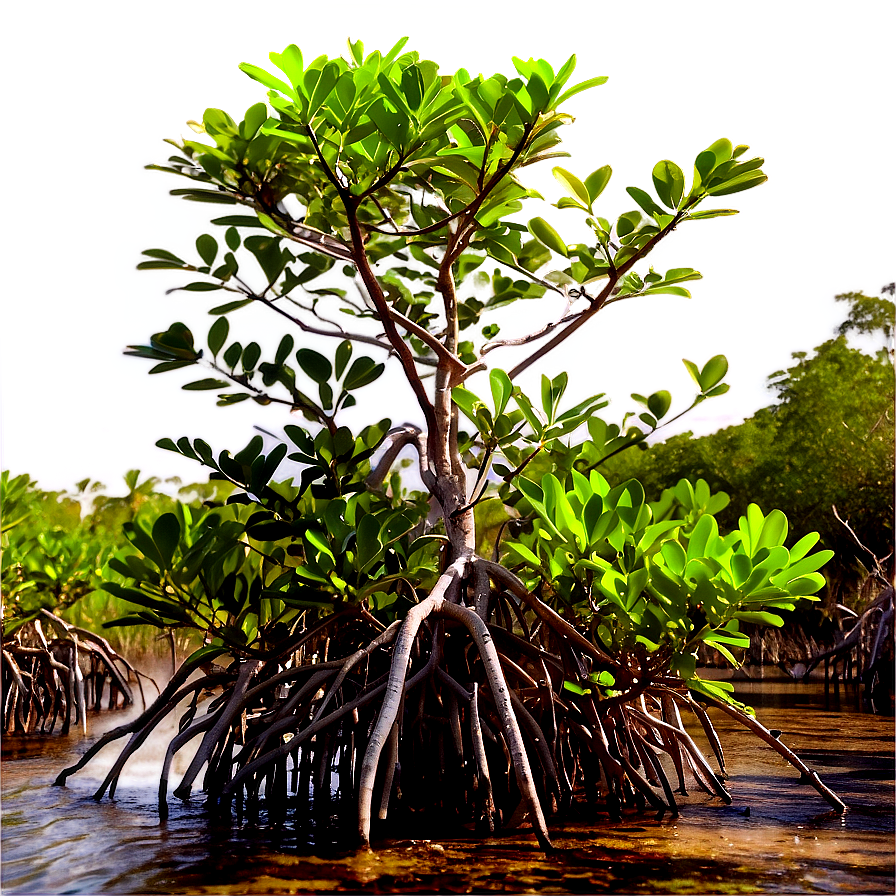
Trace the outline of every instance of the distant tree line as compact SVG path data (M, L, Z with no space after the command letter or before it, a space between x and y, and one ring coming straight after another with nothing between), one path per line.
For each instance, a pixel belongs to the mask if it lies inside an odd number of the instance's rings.
M834 337L817 346L813 353L793 352L794 365L769 376L769 386L777 400L740 424L697 439L690 432L674 436L644 451L625 451L608 461L615 482L631 477L642 481L648 494L657 494L684 478L706 480L712 489L729 493L732 502L718 514L720 525L732 527L750 502L781 508L792 525L792 532L819 531L822 545L837 552L824 571L828 581L825 607L856 602L875 554L892 576L894 497L894 304L892 298L896 286L889 284L878 298L851 291L835 298L848 305L849 313Z

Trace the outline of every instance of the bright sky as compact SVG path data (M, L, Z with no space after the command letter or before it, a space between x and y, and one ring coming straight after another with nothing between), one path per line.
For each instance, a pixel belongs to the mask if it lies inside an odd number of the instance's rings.
M607 162L615 169L599 211L610 219L632 207L625 186L650 188L653 163L670 157L689 173L695 155L722 135L749 145L767 160L768 185L721 201L742 211L740 216L686 224L651 257L658 270L687 265L703 272L690 301L669 295L619 304L600 315L545 364L545 373L569 369L575 397L602 391L614 400L606 415L616 420L629 408L628 393L668 388L681 406L693 394L681 357L702 363L719 352L729 356L731 393L704 405L683 426L703 433L739 421L770 401L765 377L789 363L791 351L809 350L829 337L845 311L832 296L853 289L875 294L894 277L893 48L896 6L874 0L840 3L586 2L528 5L455 0L450 5L343 0L337 4L276 0L185 5L53 0L7 8L5 54L4 220L6 259L0 322L0 467L31 474L44 488L61 489L88 475L121 492L123 472L137 466L147 475L205 479L206 469L153 446L160 437L201 436L217 450L243 448L255 423L275 431L290 420L277 406L215 408L213 393L182 392L180 372L149 378L149 362L124 357L121 350L180 319L204 335L211 322L203 294L163 293L180 280L166 272L136 272L141 249L158 246L184 254L221 207L187 203L167 195L181 180L142 169L169 156L162 138L191 135L184 123L214 105L239 115L265 92L236 68L242 60L268 67L267 54L297 42L307 57L342 54L348 35L385 52L399 36L450 73L462 66L473 72L512 72L511 55L545 57L557 68L573 51L579 57L575 80L608 74L609 83L572 99L567 109L579 119L563 136L573 158L559 162L583 177ZM397 423L414 416L397 379L385 378L365 391L353 423L390 415ZM232 335L269 343L275 338L269 324L249 308L232 317ZM562 229L575 215L535 203L528 216L544 215ZM560 196L547 164L533 182L552 202ZM545 321L560 310L547 301L525 310ZM496 363L509 369L515 357L495 354Z

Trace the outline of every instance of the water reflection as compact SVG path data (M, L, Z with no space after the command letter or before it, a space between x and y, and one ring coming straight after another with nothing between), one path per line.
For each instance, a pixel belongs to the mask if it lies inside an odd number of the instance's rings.
M823 687L785 682L737 682L737 697L756 706L761 722L782 731L782 739L797 751L852 808L844 817L830 811L815 791L779 756L722 715L713 716L726 750L733 804L726 806L695 792L683 800L679 818L630 815L615 823L607 818L552 827L557 853L544 857L527 831L486 839L407 840L378 845L376 852L307 855L293 832L215 826L205 816L200 801L172 801L170 821L160 825L156 813L158 759L151 745L121 782L116 799L96 803L89 797L112 758L71 778L65 789L49 786L56 774L85 744L57 737L37 744L8 738L4 741L2 825L3 894L413 892L670 893L890 893L894 892L893 813L894 806L893 719L855 714L847 701L840 711L825 711Z

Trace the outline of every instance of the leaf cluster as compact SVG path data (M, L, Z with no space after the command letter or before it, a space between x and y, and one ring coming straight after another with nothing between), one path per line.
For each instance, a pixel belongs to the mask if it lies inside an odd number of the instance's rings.
M785 515L777 510L766 516L752 504L734 531L722 536L714 515L729 503L724 493L711 494L706 483L683 480L656 502L648 502L642 484L633 479L612 487L596 469L587 477L573 470L565 484L550 472L537 483L523 476L518 484L535 516L530 528L505 545L508 559L517 563L530 588L549 593L559 608L580 618L590 629L597 643L611 655L658 656L687 681L694 679L696 647L701 643L710 644L735 666L739 664L730 647L749 647L749 638L740 633L740 622L782 625L778 610L792 610L799 598L811 597L825 582L816 571L834 555L830 550L808 554L818 540L817 532L805 537L789 550L783 546L789 529ZM692 686L719 696L717 686L702 682Z

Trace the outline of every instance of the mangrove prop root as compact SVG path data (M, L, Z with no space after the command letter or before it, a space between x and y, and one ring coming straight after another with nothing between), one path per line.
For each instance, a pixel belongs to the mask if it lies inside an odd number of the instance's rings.
M175 795L183 799L189 796L192 783L204 764L209 761L215 746L241 708L241 701L250 684L251 680L262 664L261 660L246 660L241 663L236 684L226 706L211 729L205 735L199 749L191 762L178 787L175 791Z
M120 753L112 767L94 795L94 799L100 800L107 789L111 787L110 796L114 796L114 791L123 768L127 761L146 740L158 724L175 709L180 700L191 692L195 692L209 685L208 678L188 684L180 690L170 704L163 704L147 723L140 727L123 726L111 733L120 732L119 736L132 731L131 737ZM101 739L97 746L105 745ZM73 770L65 770L69 773Z
M834 810L844 812L849 810L846 804L831 790L823 783L817 774L802 762L797 755L777 738L773 736L767 728L750 716L734 707L712 698L706 697L712 704L756 734L769 746L773 748L805 776L816 790Z
M688 707L699 720L718 762L721 777L724 779L728 776L721 742L715 729L707 713L700 704L688 696L686 700ZM673 695L675 699L679 699L678 695Z
M478 683L474 682L471 696L470 715L471 736L474 757L477 769L477 779L482 795L483 810L487 821L489 832L495 832L495 807L492 786L485 749L478 703Z
M372 685L356 699L334 710L328 715L308 725L289 740L244 766L222 790L220 801L226 804L241 785L271 762L295 752L308 740L324 729L371 702L384 692L386 685L385 681ZM304 791L306 785L300 783L300 789ZM305 773L308 769L303 765L301 772ZM303 761L308 756L303 751Z
M3 711L2 730L10 734L18 731L25 735L35 731L52 734L61 713L63 734L68 733L73 720L85 735L87 730L88 707L98 710L106 681L110 683L109 693L110 709L117 706L119 694L125 707L134 702L129 677L139 678L135 670L115 652L105 639L89 631L70 624L47 610L41 610L39 616L19 626L4 642ZM49 639L44 631L45 623L57 636Z
M700 723L724 776L726 767L718 735L707 713L678 679L657 675L643 659L613 660L508 572L467 554L447 566L428 596L421 597L401 621L379 626L355 612L342 630L319 625L290 639L297 651L285 656L279 647L265 658L239 661L211 675L188 680L197 669L186 662L155 701L136 720L107 734L56 781L61 784L110 741L129 736L96 797L114 793L123 765L162 720L186 701L178 732L168 744L159 783L159 815L167 818L169 778L175 755L203 735L175 794L185 799L204 766L207 803L227 813L235 800L238 817L256 821L263 807L269 824L284 824L289 807L298 803L297 824L304 824L302 806L314 801L314 825L349 825L368 846L373 818L394 821L397 811L436 813L490 829L528 818L543 849L551 848L544 815L570 809L578 800L617 819L629 807L679 813L673 789L672 764L683 793L686 769L700 788L730 804L731 797L684 726ZM78 658L101 657L104 646L67 631L69 636L44 674L68 689L71 712L79 713ZM52 707L35 708L24 698L33 678L13 670L27 655L4 650L5 706L17 725L35 726ZM844 804L759 723L719 705L794 764L836 809ZM564 689L564 682L583 682L597 669L610 669L624 688L615 696ZM529 632L528 640L493 623L503 615L506 622ZM205 702L198 691L223 686ZM331 799L331 781L339 788Z
M171 740L167 749L160 778L158 799L160 820L165 821L169 816L167 797L167 790L171 764L176 753L188 742L210 727L215 722L215 714L209 714L182 731Z
M467 566L467 558L460 558L450 565L442 575L428 598L410 609L402 624L396 641L384 699L376 723L369 739L362 764L359 784L358 833L362 846L370 846L371 810L374 782L382 750L396 720L405 688L406 675L411 656L411 651L421 626L442 599L442 595L452 586L456 586Z
M394 640L398 633L401 623L397 620L386 629L364 648L360 649L346 659L339 672L336 679L317 710L316 720L322 716L331 699L338 691L349 672L359 663L376 649L381 646L386 646Z
M398 764L399 724L397 719L391 730L387 746L388 750L383 788L378 817L384 821L388 815L388 808L392 792L396 768Z

